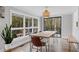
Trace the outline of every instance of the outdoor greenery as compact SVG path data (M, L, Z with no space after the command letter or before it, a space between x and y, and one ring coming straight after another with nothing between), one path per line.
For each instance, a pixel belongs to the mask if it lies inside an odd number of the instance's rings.
M35 32L38 31L38 19L37 18L27 17L26 16L23 18L23 15L19 15L20 14L12 13L12 33L16 33L17 38L18 36L23 36L24 33L25 32L25 35L32 33L34 31ZM34 27L37 28L37 29L33 30L34 29ZM25 30L25 31L24 30ZM33 31L32 31L33 30Z
M38 20L36 19L34 19L34 26L38 26Z
M32 25L32 18L26 18L25 21L25 26L27 27L31 27Z
M28 18L25 18L25 26L28 27Z
M24 17L20 16L13 15L12 18L12 28L18 28L23 27L23 18ZM16 36L22 36L22 34L21 34L23 30L11 30L13 31L11 32L16 34ZM18 35L18 34L19 34L20 35Z
M52 28L52 21L50 19L46 18L45 20L44 18L44 26L45 30L51 30Z
M47 31L52 30L50 31L56 30L57 32L57 34L61 34L61 17L53 17L49 18L44 18L44 30L49 30Z
M16 36L16 34L11 32L11 26L9 27L6 23L6 27L2 30L2 38L4 39L5 43L6 44L10 44L12 42L13 38L17 37Z
M23 18L18 16L12 16L12 27L23 27Z
M28 26L31 27L32 25L32 18L28 18ZM27 21L27 20L26 19L26 21Z

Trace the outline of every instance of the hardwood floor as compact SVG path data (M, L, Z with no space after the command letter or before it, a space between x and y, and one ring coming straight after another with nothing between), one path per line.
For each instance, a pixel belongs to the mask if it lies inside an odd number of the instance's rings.
M50 47L48 52L69 52L68 44L62 39L60 38L51 38L50 41ZM14 49L9 52L30 52L30 43L28 43L24 44L24 45ZM46 52L44 47L42 52ZM36 49L31 50L34 52L36 52ZM75 51L73 48L73 53ZM63 43L64 43L64 44L63 45Z

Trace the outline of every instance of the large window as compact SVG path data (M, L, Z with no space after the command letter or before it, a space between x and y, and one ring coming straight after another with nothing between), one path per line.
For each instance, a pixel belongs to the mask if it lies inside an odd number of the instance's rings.
M14 32L18 38L18 36L24 36L29 34L38 32L38 19L33 17L28 16L27 18L26 15L16 14L18 13L12 13L12 17L11 15L12 19L12 23L11 21L12 25L12 34Z
M14 15L13 13L12 18L12 27L23 27L23 17L18 15Z
M23 36L23 16L18 14L12 13L12 34L14 32L18 38L18 36Z
M25 17L25 22L26 34L27 36L27 34L36 33L38 32L38 19L37 18Z
M28 18L25 18L25 27L28 27Z
M47 31L57 31L57 33L60 37L61 35L61 17L50 17L48 18L44 18L44 30Z
M34 26L36 26L37 28L38 24L38 20L34 18Z
M28 27L32 27L32 18L28 17L26 17L25 20L25 26Z
M32 27L32 18L28 18L28 27ZM26 21L27 21L27 20L26 19Z
M44 30L47 30L45 31L50 30L52 29L52 20L49 18L44 18Z

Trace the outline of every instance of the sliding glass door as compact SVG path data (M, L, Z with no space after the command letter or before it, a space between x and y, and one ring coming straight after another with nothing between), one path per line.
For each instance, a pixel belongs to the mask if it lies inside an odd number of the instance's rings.
M57 33L55 34L59 35L60 38L61 34L61 17L51 17L47 18L44 18L44 31L57 31Z

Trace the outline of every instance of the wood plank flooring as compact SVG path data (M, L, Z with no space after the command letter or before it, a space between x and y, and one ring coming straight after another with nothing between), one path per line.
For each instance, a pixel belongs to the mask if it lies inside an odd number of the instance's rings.
M51 38L50 41L50 47L48 52L70 52L68 50L68 46L67 46L65 41L62 40L64 39L58 38ZM30 43L28 43L24 44L24 45L19 47L9 51L12 52L30 52ZM32 52L36 52L36 49L33 49ZM46 52L44 47L42 52ZM65 44L63 44L64 42ZM64 45L64 47L62 46ZM74 49L74 51L75 51L75 50Z

